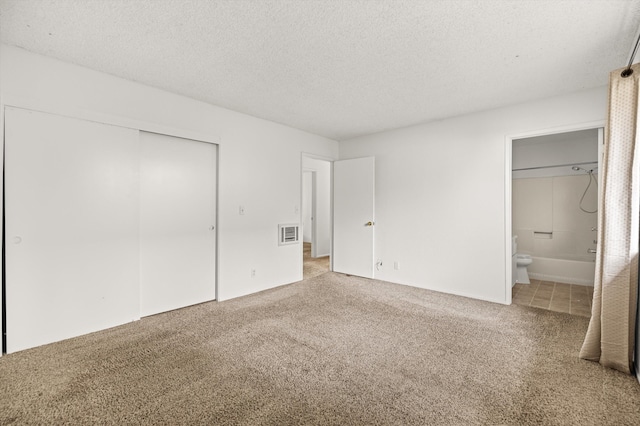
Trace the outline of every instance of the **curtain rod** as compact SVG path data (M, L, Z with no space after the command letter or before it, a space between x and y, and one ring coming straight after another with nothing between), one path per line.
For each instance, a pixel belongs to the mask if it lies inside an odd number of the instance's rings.
M573 166L582 165L588 165L595 164L597 169L597 162L595 161L593 162L574 163L564 164L554 165L542 166L530 167L526 168L512 169L512 171L520 171L535 170L553 168L557 168Z
M638 48L640 44L640 33L639 33L633 50L626 69L622 71L621 75L624 79L625 78L633 74L633 70L631 68L634 59L638 50Z

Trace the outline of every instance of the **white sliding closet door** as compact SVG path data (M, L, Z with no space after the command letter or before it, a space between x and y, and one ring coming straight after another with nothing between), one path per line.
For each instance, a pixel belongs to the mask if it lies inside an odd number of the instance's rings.
M138 131L16 108L5 108L6 298L7 353L12 352L119 325L139 318L138 256L139 210L138 155Z
M141 182L140 236L140 259L141 315L145 316L215 299L216 247L215 229L216 217L216 166L217 145L152 133L140 132L141 154L140 170Z

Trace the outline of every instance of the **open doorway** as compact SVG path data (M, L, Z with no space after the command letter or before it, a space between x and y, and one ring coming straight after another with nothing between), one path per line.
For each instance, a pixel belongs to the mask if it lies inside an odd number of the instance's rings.
M597 245L597 225L599 192L598 173L602 150L603 128L588 128L529 137L512 138L511 185L511 204L512 268L512 303L590 317Z
M302 213L303 257L303 280L315 277L330 271L331 237L331 162L307 155L302 155Z

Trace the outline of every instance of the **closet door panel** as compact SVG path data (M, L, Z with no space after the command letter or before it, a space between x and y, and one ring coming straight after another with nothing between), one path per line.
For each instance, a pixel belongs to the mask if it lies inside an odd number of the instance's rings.
M217 145L152 133L140 132L141 155L140 168L141 199L140 222L140 257L141 315L146 316L215 299L216 245L215 231L216 215L216 165Z
M12 352L115 326L139 318L139 243L138 131L43 113L6 107L5 121L6 308L7 352Z

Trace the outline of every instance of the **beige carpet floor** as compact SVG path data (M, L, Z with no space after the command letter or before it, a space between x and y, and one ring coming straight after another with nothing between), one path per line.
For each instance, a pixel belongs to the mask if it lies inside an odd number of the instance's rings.
M640 386L635 378L577 358L588 319L524 306L505 306L329 272L312 279L230 301L207 303L154 316L116 328L0 357L0 424L53 424L364 425L498 425L640 425Z

